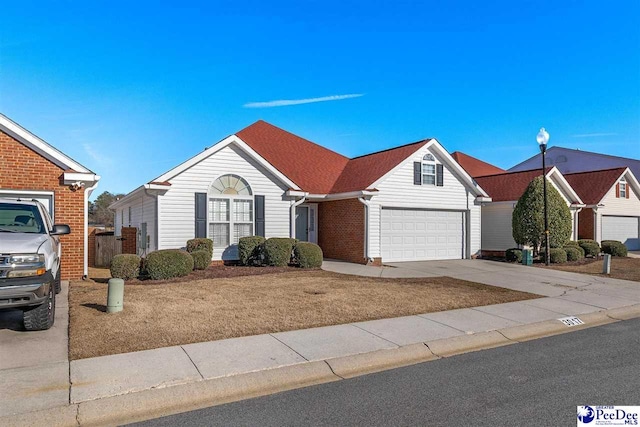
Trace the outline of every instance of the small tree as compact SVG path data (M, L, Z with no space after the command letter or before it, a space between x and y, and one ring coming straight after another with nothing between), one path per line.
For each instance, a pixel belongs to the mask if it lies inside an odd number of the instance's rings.
M543 182L541 176L534 179L529 185L524 193L517 202L512 215L512 233L515 243L532 246L536 255L544 241L544 215ZM572 223L570 210L560 193L551 185L547 185L547 200L550 247L561 247L570 240Z

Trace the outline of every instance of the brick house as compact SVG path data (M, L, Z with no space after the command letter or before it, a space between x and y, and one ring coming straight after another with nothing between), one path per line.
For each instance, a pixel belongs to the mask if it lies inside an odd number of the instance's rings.
M62 252L62 280L79 279L87 274L87 218L88 198L97 185L100 177L0 113L0 198L36 199L43 203L51 215L55 223L68 224L71 229L71 234L61 236Z
M237 260L237 242L242 236L291 237L320 244L326 257L360 263L376 263L396 261L469 258L480 250L480 203L490 199L436 139L429 139L354 158L349 158L265 122L258 121L131 192L110 206L116 211L115 226L117 236L124 227L138 227L138 252L142 255L153 250L184 247L188 238L207 237L214 240L214 260Z

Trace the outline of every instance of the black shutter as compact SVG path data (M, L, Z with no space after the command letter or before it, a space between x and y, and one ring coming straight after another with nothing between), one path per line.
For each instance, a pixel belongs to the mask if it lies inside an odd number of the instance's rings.
M422 183L422 176L421 178L422 169L421 171L422 166L421 162L414 162L414 185L421 185Z
M265 237L265 196L255 195L255 235Z
M439 186L443 186L443 165L441 164L437 164L436 167L436 185Z
M207 193L195 193L195 238L206 238L206 223L207 219L206 215L207 211Z

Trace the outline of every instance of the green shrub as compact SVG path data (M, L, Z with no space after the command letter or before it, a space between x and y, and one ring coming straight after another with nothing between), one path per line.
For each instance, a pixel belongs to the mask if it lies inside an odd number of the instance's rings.
M532 246L536 250L545 243L543 180L539 175L529 185L516 204L512 214L512 235L516 244ZM571 212L564 199L553 185L547 185L549 240L550 247L560 248L570 239L572 227Z
M588 239L582 239L577 242L580 246L585 252L585 256L589 256L594 257L598 256L600 252L600 247L598 243L594 240Z
M191 254L185 251L176 249L168 249L151 252L145 259L146 272L151 279L156 280L168 279L169 278L186 276L194 269L194 259Z
M192 253L199 250L206 250L209 254L209 259L211 260L213 256L213 240L206 238L195 238L187 241L187 245L186 248L187 252Z
M566 253L566 257L568 261L577 261L584 258L583 252L581 252L581 248L575 246L569 245L570 246L565 246L564 249Z
M602 250L604 253L619 257L626 257L628 253L628 249L626 247L623 243L619 241L609 240L602 240Z
M261 236L250 236L248 237L243 237L239 239L238 247L239 259L241 265L260 265L264 261L262 256L261 245L265 242L265 238Z
M199 270L204 270L209 266L211 262L211 258L208 251L204 250L198 250L191 253L194 263L194 269Z
M505 253L506 259L507 261L521 263L522 261L522 250L517 248L510 248L512 249L507 249Z
M138 277L140 273L141 259L138 255L132 254L119 254L114 256L111 262L110 271L112 277L127 280L133 279Z
M323 253L321 248L316 244L308 242L299 242L295 244L293 251L296 262L302 268L320 268L323 261Z
M269 238L264 242L263 247L264 247L265 263L270 266L287 266L291 260L293 247L297 240L292 238Z
M563 263L567 262L567 254L564 248L551 248L550 251L550 262L553 263ZM545 251L541 251L539 255L540 255L540 259L544 261L545 259Z

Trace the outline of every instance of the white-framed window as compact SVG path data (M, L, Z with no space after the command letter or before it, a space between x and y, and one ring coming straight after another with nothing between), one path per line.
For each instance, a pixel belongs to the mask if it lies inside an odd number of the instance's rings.
M626 198L628 189L627 188L627 183L625 177L622 177L619 182L619 197L622 198Z
M237 244L240 238L253 235L254 225L254 216L253 212L254 206L253 194L249 185L244 179L236 175L224 175L215 180L211 185L209 189L208 215L209 229L208 234L215 248L225 248L230 245Z
M434 156L431 154L427 154L423 157L422 168L422 185L436 185L436 164Z

